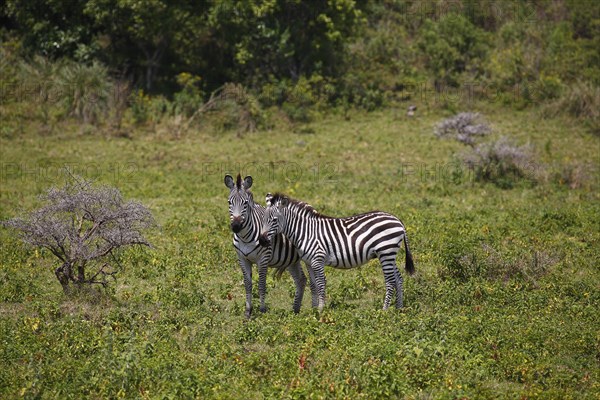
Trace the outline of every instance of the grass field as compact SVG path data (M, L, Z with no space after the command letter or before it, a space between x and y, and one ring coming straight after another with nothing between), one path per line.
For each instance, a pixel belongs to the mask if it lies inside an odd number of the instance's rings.
M498 398L597 399L600 394L600 256L599 140L570 119L544 119L535 112L481 107L495 133L534 146L536 162L531 175L504 185L475 181L472 173L455 160L465 146L433 136L433 124L450 114L428 110L409 120L400 109L353 115L348 121L336 114L324 116L301 130L283 127L238 138L234 132L194 132L174 141L171 136L139 128L125 139L66 125L48 136L39 135L34 120L4 125L1 139L0 220L36 206L36 197L51 185L63 185L62 166L80 175L118 187L127 198L136 198L151 208L161 228L149 233L155 250L131 249L123 254L125 267L108 293L87 293L67 299L52 272L52 255L23 246L6 229L0 229L0 398L349 398L469 399ZM380 311L384 293L383 278L377 261L349 272L327 268L328 302L321 317L312 312L308 290L299 316L291 313L294 285L287 273L280 281L268 275L268 312L244 319L244 289L228 226L227 189L223 184L224 173L253 175L255 199L262 202L267 191L281 191L310 203L325 214L343 216L378 208L397 215L406 224L418 273L405 279L405 310Z

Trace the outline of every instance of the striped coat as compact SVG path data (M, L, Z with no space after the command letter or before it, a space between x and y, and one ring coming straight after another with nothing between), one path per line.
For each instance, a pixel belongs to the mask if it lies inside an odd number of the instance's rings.
M254 202L252 194L249 190L253 181L249 175L243 181L238 173L236 181L229 175L225 176L224 183L230 190L228 201L229 205L230 227L233 233L233 245L236 250L240 266L242 270L246 295L246 301L245 316L250 318L252 310L252 265L256 264L258 268L258 287L260 302L260 308L262 312L266 311L266 285L267 267L277 268L281 271L287 269L294 280L296 289L293 307L295 312L299 312L306 282L306 278L301 267L299 254L288 239L281 235L274 236L271 246L264 247L259 245L259 239L260 227L265 214L265 208Z
M403 307L403 279L396 266L396 257L403 243L405 251L405 270L410 274L414 273L414 265L404 225L398 218L385 212L375 211L344 218L335 218L322 215L311 206L303 202L291 199L281 194L267 195L267 207L263 222L260 240L261 245L268 246L277 234L282 234L289 239L309 268L311 280L315 282L318 295L318 306L320 311L324 308L326 280L324 273L324 265L345 269L356 267L364 264L371 259L376 258L380 260L385 281L386 291L383 308L388 309L395 291L397 308Z

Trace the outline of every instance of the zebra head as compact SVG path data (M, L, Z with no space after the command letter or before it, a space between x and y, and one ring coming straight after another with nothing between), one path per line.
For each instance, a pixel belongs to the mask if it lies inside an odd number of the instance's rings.
M225 185L231 190L228 198L230 219L231 223L231 228L234 233L239 233L247 220L249 215L248 211L251 203L253 203L253 199L252 194L249 190L253 181L251 176L245 177L243 182L239 173L235 182L231 175L226 175L224 179Z
M268 247L272 241L273 237L282 232L286 222L285 214L281 211L289 204L289 200L287 197L278 194L274 195L268 193L266 197L266 210L263 218L263 222L259 239L260 246Z

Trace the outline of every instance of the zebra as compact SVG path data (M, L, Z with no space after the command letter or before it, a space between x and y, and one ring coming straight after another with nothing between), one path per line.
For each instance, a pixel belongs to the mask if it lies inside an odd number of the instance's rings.
M377 257L380 261L385 281L386 292L383 307L384 311L389 307L394 289L396 293L396 308L403 308L403 279L396 266L396 256L403 240L405 251L405 271L412 276L415 270L405 228L402 222L393 215L379 211L373 211L344 218L336 218L325 216L306 203L292 199L282 194L266 195L267 206L259 241L261 245L268 246L274 235L282 234L288 238L297 249L302 259L307 265L311 281L315 282L318 294L318 311L322 312L325 302L326 279L324 273L324 265L342 269L347 269L363 265L369 260Z
M295 313L299 313L306 283L306 277L301 267L299 255L288 239L280 235L275 235L272 246L266 247L258 245L260 226L265 213L265 208L254 202L252 193L250 191L253 181L252 176L246 176L243 181L239 173L235 182L231 175L225 175L224 183L231 190L228 198L230 221L230 227L233 232L233 245L237 252L238 260L242 270L246 295L245 314L246 318L250 318L252 311L252 264L257 264L259 277L258 285L261 313L266 311L265 302L267 267L277 267L280 273L287 269L293 278L296 287L293 308Z

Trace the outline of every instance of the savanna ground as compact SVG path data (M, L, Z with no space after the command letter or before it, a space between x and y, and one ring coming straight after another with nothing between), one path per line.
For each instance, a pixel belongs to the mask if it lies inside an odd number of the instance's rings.
M50 254L23 246L7 229L0 230L0 397L5 398L395 398L423 399L456 398L514 398L591 399L600 396L600 204L598 172L599 140L570 118L544 118L535 111L518 111L482 105L481 110L496 132L535 147L535 164L526 178L513 177L502 183L475 181L473 173L455 160L465 146L433 136L433 125L449 113L420 109L416 118L408 119L402 109L352 114L350 120L331 113L299 130L284 126L239 137L233 132L194 131L175 141L172 136L138 128L127 139L67 125L51 135L39 135L35 121L19 121L3 129L1 144L0 220L36 206L36 196L52 185L63 185L63 166L82 176L118 187L127 198L136 198L151 208L161 228L149 233L154 250L132 249L123 254L123 269L110 289L66 298L52 272L55 262ZM342 216L378 208L399 216L406 224L416 264L417 275L405 278L405 310L380 311L384 295L383 278L377 261L351 271L328 270L328 303L321 317L311 310L308 289L300 315L292 314L293 282L287 274L279 281L268 275L268 312L244 320L244 289L229 230L224 173L253 175L255 200L262 202L267 191L282 191L308 202L326 214Z

